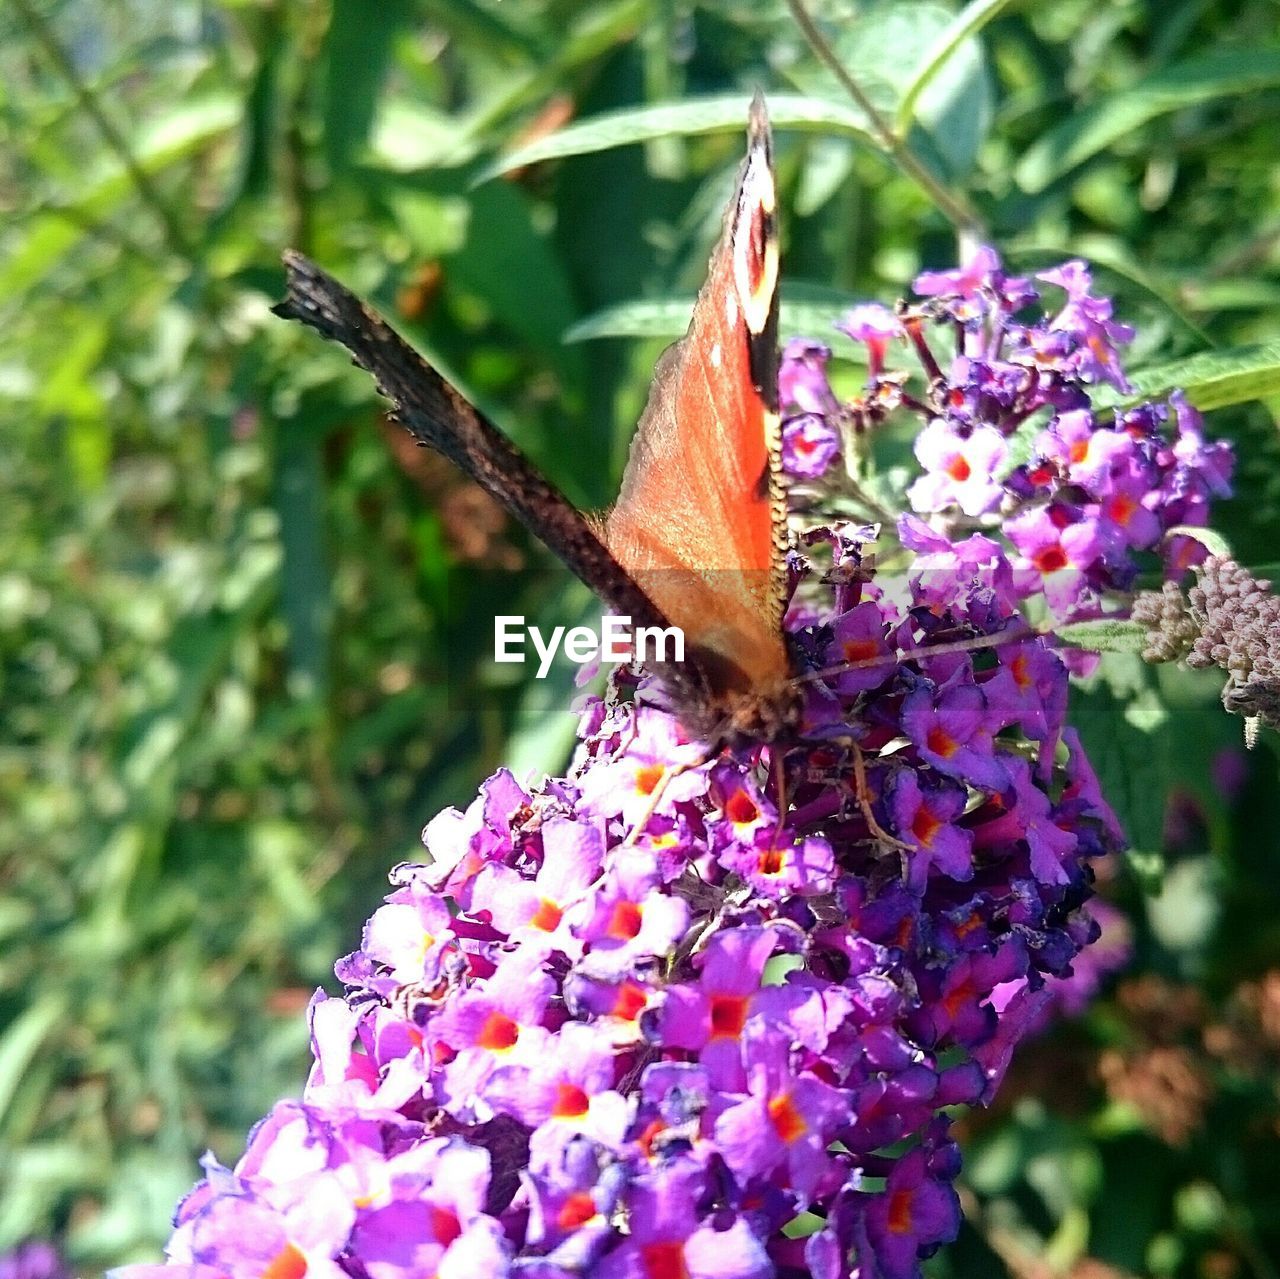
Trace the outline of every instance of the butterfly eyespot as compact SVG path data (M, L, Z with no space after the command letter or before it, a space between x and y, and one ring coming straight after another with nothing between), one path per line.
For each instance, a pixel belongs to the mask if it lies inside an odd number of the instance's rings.
M762 333L768 321L778 276L778 248L775 224L772 175L766 163L753 157L743 184L737 219L733 234L734 283L749 331L753 334Z

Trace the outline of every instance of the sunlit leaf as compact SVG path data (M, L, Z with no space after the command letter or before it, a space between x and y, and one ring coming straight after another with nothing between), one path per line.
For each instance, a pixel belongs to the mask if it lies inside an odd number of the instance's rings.
M688 99L611 112L581 121L503 155L482 176L488 177L543 161L581 155L670 136L691 136L722 131L745 130L749 100L747 94ZM854 106L831 100L786 93L768 95L767 102L771 123L776 130L790 129L843 133L872 145L864 114Z
M1132 394L1124 395L1109 387L1099 388L1094 402L1103 407L1119 405L1165 396L1180 387L1194 407L1205 411L1280 395L1280 340L1231 349L1202 352L1183 359L1129 373L1129 379L1134 389Z
M565 331L564 341L579 342L611 337L643 338L648 337L676 338L682 336L688 328L694 301L692 295L636 300L607 308L579 321ZM785 285L780 312L780 328L784 336L805 336L829 341L837 323L859 300L834 290L795 282Z
M1070 114L1029 148L1015 169L1016 181L1025 192L1037 193L1074 168L1156 118L1187 107L1226 97L1254 93L1280 84L1280 49L1253 48L1216 52L1168 66L1137 83L1106 96Z
M951 22L939 32L925 51L911 80L903 91L895 116L895 130L902 136L911 125L919 99L947 62L965 41L974 37L1012 3L1012 0L972 0Z
M1119 652L1138 653L1146 646L1148 639L1146 629L1138 623L1123 619L1097 619L1063 625L1056 628L1054 633L1057 639L1072 646L1098 652Z

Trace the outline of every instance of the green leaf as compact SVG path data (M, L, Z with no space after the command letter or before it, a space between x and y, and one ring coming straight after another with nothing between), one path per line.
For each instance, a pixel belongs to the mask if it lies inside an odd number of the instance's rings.
M1182 535L1189 537L1199 542L1212 554L1221 558L1234 558L1234 554L1228 539L1211 528L1187 525L1179 525L1169 529L1165 534L1166 538Z
M401 28L409 25L415 14L407 0L383 0L372 6L361 0L333 0L322 56L328 68L323 137L325 156L332 171L340 172L348 167L352 156L364 147L372 130L382 86L389 67L394 42Z
M1158 853L1162 847L1165 805L1171 774L1169 755L1173 747L1173 736L1168 730L1168 717L1152 685L1151 671L1131 655L1108 653L1090 691L1072 688L1070 721L1079 729L1082 741L1109 803L1114 809L1133 848L1143 853Z
M1184 391L1189 402L1198 409L1205 411L1280 395L1280 339L1255 345L1199 353L1184 359L1142 370L1128 375L1134 391L1126 396L1108 387L1099 387L1094 398L1098 407L1122 406L1150 399L1162 398L1179 387Z
M505 154L481 174L481 181L533 163L581 155L670 136L693 136L728 130L745 130L749 101L744 95L733 94L667 102L601 114L565 128ZM874 146L864 113L850 105L805 95L775 94L766 99L773 128L842 133Z
M905 136L914 119L916 107L923 93L952 56L966 40L971 38L1009 6L1012 0L973 0L944 28L940 31L926 50L916 71L904 90L895 115L895 131L900 137Z
M568 77L581 65L612 53L621 44L631 38L650 11L650 0L622 0L611 7L592 6L570 24L553 57L540 59L535 69L504 78L491 97L484 99L465 121L464 128L469 137L479 137L519 109L563 88Z
M694 302L690 294L671 297L634 300L603 309L575 323L565 331L563 341L580 342L605 338L677 338L683 336L688 327ZM859 299L822 286L798 282L786 286L781 305L780 328L784 336L827 337L844 315Z
M44 279L59 261L89 233L87 228L107 219L135 190L132 178L115 162L108 162L97 173L90 171L72 201L32 218L18 249L0 267L0 298L23 292ZM151 175L197 152L231 131L240 119L242 105L232 94L217 92L176 104L156 123L140 131L132 146L132 154L140 169Z
M64 1016L66 1009L66 998L60 993L46 993L10 1022L0 1042L0 1119L4 1116L30 1064L46 1039Z
M1017 183L1027 193L1038 194L1063 175L1152 120L1177 110L1224 97L1253 93L1280 84L1280 49L1240 49L1209 54L1168 66L1141 81L1072 113L1030 147L1014 170Z
M1145 646L1147 641L1147 631L1140 624L1127 620L1098 619L1067 624L1057 628L1054 635L1069 646L1101 652L1139 653Z

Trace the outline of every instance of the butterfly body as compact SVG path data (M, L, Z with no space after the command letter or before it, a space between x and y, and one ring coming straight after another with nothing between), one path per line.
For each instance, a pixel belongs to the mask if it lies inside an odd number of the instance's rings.
M799 711L784 637L786 514L781 472L778 406L778 246L770 134L762 102L757 97L750 112L747 151L686 337L663 353L631 450L618 501L603 515L582 515L495 427L371 310L300 254L286 254L290 294L276 311L343 343L393 404L395 416L418 440L450 457L551 548L613 611L630 616L634 626L680 627L685 637L684 661L658 667L674 709L692 733L715 744L783 737L794 727Z

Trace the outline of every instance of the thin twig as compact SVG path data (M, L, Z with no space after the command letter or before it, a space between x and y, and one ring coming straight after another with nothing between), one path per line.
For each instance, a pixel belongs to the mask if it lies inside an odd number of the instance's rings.
M70 56L44 18L29 0L13 0L26 26L71 89L81 107L97 126L108 146L118 158L143 203L147 205L160 222L172 249L189 262L193 261L194 253L175 215L135 156L127 140L104 111L94 92L85 82Z
M918 159L898 134L889 120L878 110L846 67L807 11L802 0L787 0L788 6L797 24L816 55L832 73L866 115L872 131L901 170L923 190L963 237L971 237L981 226L981 219L964 198L950 191Z

